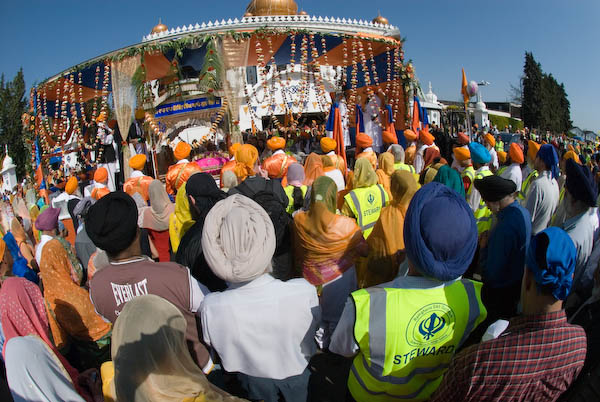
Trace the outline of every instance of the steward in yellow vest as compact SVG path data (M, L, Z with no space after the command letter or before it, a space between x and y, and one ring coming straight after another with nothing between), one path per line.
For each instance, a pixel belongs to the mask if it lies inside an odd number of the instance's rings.
M492 216L491 212L487 207L481 197L480 193L474 187L474 185L471 185L466 195L467 200L473 211L477 224L479 234L483 233L491 228L492 220ZM488 150L480 144L476 143L472 143L468 146L470 151L475 170L475 175L474 180L481 179L492 174L488 165L491 160L491 156Z
M365 238L368 238L380 215L381 211L389 202L389 196L381 185L377 184L378 180L377 176L368 159L364 158L356 159L353 183L354 189L344 196L344 203L342 209L342 214L350 217L356 219L358 225L361 229Z
M300 203L300 205L297 209L296 206L297 206L294 197L294 190L297 189L300 191L302 201L303 202L307 192L308 187L306 185L298 186L289 185L284 188L284 190L289 200L288 207L287 205L286 211L291 215L297 210L302 208L302 203Z
M388 150L394 157L394 170L403 170L408 171L413 174L416 173L414 166L405 163L405 152L401 145L393 144Z
M408 276L401 275L391 282L352 293L332 337L330 352L354 358L347 385L353 397L358 402L413 400L427 400L439 385L454 354L486 316L486 310L481 300L481 283L461 278L471 262L477 246L477 231L473 214L468 204L458 193L442 184L434 182L426 185L415 194L405 217L405 240L407 260L400 268L401 274L408 270Z

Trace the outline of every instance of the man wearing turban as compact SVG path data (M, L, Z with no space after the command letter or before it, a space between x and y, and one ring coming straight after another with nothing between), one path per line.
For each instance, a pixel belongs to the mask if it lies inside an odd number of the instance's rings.
M536 234L543 230L549 225L550 221L558 206L559 196L559 190L557 180L559 172L558 161L558 156L553 146L549 144L541 146L536 155L534 168L540 175L529 186L527 192L527 196L523 204L530 212L532 220L532 233Z
M483 144L486 148L490 154L491 158L490 167L493 172L497 171L499 167L499 164L497 152L495 148L496 144L496 141L493 135L488 133L483 136Z
M242 145L239 143L235 143L230 146L228 150L230 159L222 166L220 174L220 188L224 188L224 180L223 176L226 171L234 171L236 164L235 158L235 154Z
M110 189L107 187L108 175L108 170L104 167L100 167L96 169L93 177L94 179L94 187L92 188L90 196L96 200L98 200L106 195L110 193Z
M97 135L99 139L99 147L97 155L99 155L100 159L96 161L98 163L98 167L104 167L107 171L107 180L106 185L110 191L116 191L116 173L120 172L120 167L117 143L114 138L113 131L106 122L106 112L101 112L96 120L98 128Z
M145 201L148 201L148 191L150 183L154 180L152 177L144 175L143 171L146 163L146 154L137 154L130 158L129 165L132 169L132 172L129 179L124 183L123 190L132 197L134 193L139 193Z
M274 136L267 141L267 146L274 154L263 161L263 169L267 171L270 179L278 179L280 180L287 175L287 171L290 165L297 162L294 157L286 154L285 151L286 142L284 138L278 136Z
M360 132L356 137L356 150L357 154L355 160L357 160L360 158L365 158L372 164L373 170L377 170L377 155L374 151L372 146L373 142L372 138L366 134Z
M453 166L456 164L456 168L460 173L464 188L465 194L469 194L469 192L475 178L475 170L472 163L470 150L469 150L468 146L462 146L460 147L455 147L453 150L453 155L454 159Z
M514 142L510 144L508 156L510 163L499 175L504 178L512 181L516 184L517 192L521 192L522 180L522 174L521 165L524 161L523 152L521 148L517 143Z
M495 175L491 175L475 181L474 185L479 192L486 205L495 216L497 222L494 227L480 244L480 266L483 276L483 287L482 296L488 312L488 323L492 323L499 319L507 320L517 314L517 307L520 297L521 282L525 260L525 255L531 236L531 220L529 212L516 201L517 191L513 181Z
M548 228L533 238L527 250L526 262L521 289L522 314L512 318L501 336L464 349L454 357L437 391L433 396L431 402L452 401L469 401L523 399L553 401L566 391L579 375L586 359L586 334L582 328L568 323L562 305L570 291L576 256L576 249L568 235L559 228Z
M464 199L455 191L441 183L434 182L423 186L413 197L405 215L404 234L406 258L399 269L402 273L408 271L408 276L399 276L391 282L353 292L347 301L341 317L332 337L330 352L354 358L348 381L348 389L357 402L394 400L427 400L439 384L455 352L486 316L486 310L481 300L481 283L461 278L472 260L477 246L477 230L472 211ZM379 399L373 395L383 395Z
M201 168L195 163L188 160L191 150L191 146L183 141L180 141L174 149L174 155L177 160L176 164L169 167L166 177L166 189L168 194L174 196L179 188L186 183L189 178L193 173L201 171Z
M70 200L77 200L81 199L78 188L78 181L75 176L71 176L67 181L64 192L62 192L57 196L51 199L51 203L52 207L60 209L59 219L63 224L67 231L66 240L72 245L76 244L75 243L76 232L73 221L69 212L68 205Z
M481 197L480 193L474 185L471 185L466 195L469 204L473 210L477 222L478 230L480 234L490 229L491 227L491 212L487 207ZM475 172L474 180L481 179L492 174L492 173L488 165L491 160L491 156L488 150L482 145L475 142L469 143L469 149Z
M346 176L346 163L341 155L337 155L335 152L337 146L337 142L332 138L327 137L323 137L320 142L320 145L323 152L325 154L331 159L334 168L340 170L344 177Z
M526 160L527 162L526 166L522 170L522 181L521 192L519 196L522 204L526 199L530 184L539 176L539 172L535 168L536 158L537 154L540 149L541 145L529 139L527 146L527 156Z
M405 163L409 165L414 165L414 160L416 152L416 145L417 135L413 131L409 129L405 129L403 133L405 137L407 144L405 151Z
M276 235L272 220L263 208L251 199L236 193L215 204L206 217L202 235L202 247L206 261L214 274L230 285L226 291L209 293L203 301L200 313L204 343L212 347L219 355L223 368L228 372L235 372L249 399L256 400L276 401L280 392L285 400L307 400L309 374L308 363L316 349L314 338L321 314L316 288L303 278L294 279L284 282L274 278L271 274L273 257L276 249Z
M414 166L417 174L420 174L425 167L425 162L424 155L426 149L432 147L437 148L434 142L435 137L426 130L420 130L418 139L419 137L418 143L416 149L417 149L414 162Z

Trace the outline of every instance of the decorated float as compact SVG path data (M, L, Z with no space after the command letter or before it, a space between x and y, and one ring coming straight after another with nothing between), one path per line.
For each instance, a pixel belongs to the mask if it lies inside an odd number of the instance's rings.
M44 161L59 157L62 163L93 166L99 157L97 126L104 116L108 125L120 132L124 159L134 150L125 144L133 122L143 123L147 148L155 157L161 147L182 140L189 142L240 142L243 130L279 129L283 125L300 125L309 120L324 120L329 111L333 95L342 95L348 106L380 94L392 108L397 131L408 124L408 94L413 75L411 63L405 62L400 31L380 15L372 21L307 15L293 0L252 0L242 17L172 28L160 23L138 43L94 58L54 76L32 89L29 113L23 117L24 125L31 133L36 154ZM353 121L354 107L348 107L348 121Z

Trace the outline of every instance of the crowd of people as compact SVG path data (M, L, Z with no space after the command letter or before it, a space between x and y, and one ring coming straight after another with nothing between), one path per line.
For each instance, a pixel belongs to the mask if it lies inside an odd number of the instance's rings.
M527 400L594 400L591 386L600 375L597 316L600 312L600 225L597 205L600 155L597 146L524 134L505 144L494 132L448 133L406 129L401 140L374 147L371 136L359 132L354 153L339 152L337 141L325 134L306 138L274 135L263 139L250 135L243 144L232 144L226 153L210 148L212 163L193 159L194 148L181 140L172 150L176 160L162 181L147 175L145 154L134 155L128 162L133 173L119 190L114 172L99 166L89 181L73 175L52 186L52 191L39 192L30 184L22 184L0 202L2 239L0 243L0 343L5 371L0 377L1 400L32 401L258 401ZM314 392L314 356L330 356L334 372L342 370L345 384L338 393Z

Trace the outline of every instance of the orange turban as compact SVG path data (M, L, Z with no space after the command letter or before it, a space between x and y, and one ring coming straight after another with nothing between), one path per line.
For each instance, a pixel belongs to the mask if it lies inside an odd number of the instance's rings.
M516 163L520 164L524 163L524 158L523 151L520 146L516 143L512 142L510 145L508 154L512 162L512 163Z
M498 151L497 153L499 162L501 163L505 163L507 159L508 153L504 151Z
M236 151L235 156L236 164L234 168L234 172L240 181L243 181L247 177L254 174L254 166L259 157L258 151L255 147L249 144L244 144Z
M356 145L363 149L369 147L371 147L373 142L371 137L368 135L364 133L359 133L356 137Z
M78 185L78 181L76 177L72 176L73 177L70 177L65 186L65 192L70 195L72 195L77 189Z
M573 145L569 144L568 146L568 150L571 151L575 152L575 147L574 149Z
M461 145L467 145L470 143L470 139L469 138L465 133L461 132L459 132L458 135L458 143Z
M484 137L484 139L490 146L495 147L496 143L496 141L492 134L487 133Z
M531 140L529 140L528 143L528 156L531 160L535 160L537 154L541 146L540 144L535 142Z
M129 159L129 165L132 169L141 171L144 167L146 163L146 156L143 154L139 154L135 155Z
M403 133L407 141L415 141L417 138L417 136L414 131L413 131L409 129L405 129Z
M273 137L267 141L267 147L273 151L285 148L286 142L284 138L276 136Z
M563 159L565 162L569 159L573 159L576 163L581 164L580 160L577 154L573 151L569 151L564 154Z
M235 143L231 145L228 150L229 150L230 157L234 157L237 151L241 146L241 144L239 143Z
M323 137L320 141L320 145L323 152L327 153L335 150L337 146L337 142L333 139L328 137Z
M430 146L433 145L435 138L426 130L421 130L419 136L419 140L426 145Z
M108 179L108 172L106 168L102 167L100 167L95 171L94 176L94 181L100 183L106 183Z
M107 116L106 113L107 112L102 112L97 116L96 121L98 123L106 121Z
M455 147L453 151L455 158L459 161L463 161L469 159L471 157L469 148L464 147Z
M191 151L191 146L185 142L184 141L180 141L177 145L174 150L174 155L177 160L179 160L186 159L189 155Z

